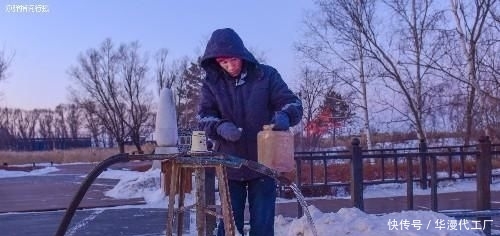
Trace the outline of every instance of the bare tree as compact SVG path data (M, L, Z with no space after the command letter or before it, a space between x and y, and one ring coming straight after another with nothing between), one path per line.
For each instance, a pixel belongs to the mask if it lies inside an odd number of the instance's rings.
M325 97L328 92L333 86L333 80L330 79L328 75L319 71L315 71L307 67L302 69L298 87L298 94L302 101L304 112L303 122L304 128L313 121L314 117L316 117L320 111L323 101ZM317 146L320 137L312 132L306 132L306 140L305 138L306 143L304 144L305 148L312 148Z
M339 80L339 86L343 87L354 92L358 98L355 102L354 106L362 110L362 120L368 148L371 149L372 145L371 138L367 87L368 83L368 75L367 71L370 67L370 62L365 55L364 47L365 41L359 27L350 15L354 12L343 10L349 8L356 11L373 8L374 1L326 1L322 0L316 2L319 10L306 18L305 23L306 29L305 40L297 45L297 50L306 58L324 71L330 73L335 74L335 78ZM367 15L363 15L358 12L356 14L361 17L365 17L369 19L373 18L373 12L367 11Z
M179 104L178 108L179 112L179 126L186 128L196 128L198 123L196 117L200 100L200 92L202 84L202 81L205 76L205 72L201 66L201 57L194 62L190 62L188 68L187 66L182 74L181 79L184 82L180 84L178 92L183 95L181 100L179 98Z
M5 107L0 110L0 127L7 131L10 135L15 136L16 136L16 125L15 120L18 118L16 117L14 109L13 109Z
M425 58L433 58L437 56L438 46L433 44L438 35L434 31L436 25L442 21L442 12L432 7L434 2L430 0L415 1L389 0L380 2L376 5L369 1L356 1L340 0L341 4L336 5L335 11L344 13L359 32L362 37L361 45L366 57L376 62L381 69L378 76L384 79L388 89L402 96L403 110L393 107L412 124L420 139L426 140L425 124L426 116L432 109L432 104L425 103L427 98L433 96L433 87L437 85L435 80L429 80L429 70L426 66ZM377 7L385 9L384 15L377 15L383 20L377 22L373 15ZM394 24L387 20L387 9L394 18ZM389 31L386 29L394 29Z
M80 90L73 90L74 100L88 113L92 113L99 119L99 123L106 128L113 137L119 148L120 153L125 153L125 142L130 133L125 121L125 116L127 109L125 102L120 97L123 92L123 83L118 76L118 72L120 64L120 58L113 46L111 39L106 39L98 49L89 49L85 54L81 54L78 58L78 66L75 66L70 69L70 75L76 82Z
M472 1L450 0L451 18L453 18L455 23L452 29L445 29L442 31L446 41L443 57L438 60L434 60L430 67L437 70L445 76L452 78L464 85L465 96L464 123L463 127L465 144L469 144L478 120L477 117L481 104L490 99L500 101L499 97L495 96L495 91L489 89L497 77L494 67L491 67L491 62L498 61L498 32L494 26L495 24L494 14L490 14L495 5L499 5L497 0L478 0Z
M162 48L154 56L156 64L155 73L155 78L158 88L158 94L160 93L161 89L166 88L171 88L174 81L170 81L167 72L168 74L168 62L167 64L168 49L164 48Z
M201 81L204 76L204 72L200 65L199 59L195 62L193 62L187 57L174 60L170 63L166 62L167 50L162 50L157 53L156 60L156 72L157 84L160 90L165 87L171 89L174 94L174 99L176 107L177 122L180 127L189 128L193 128L197 122L194 119L199 100L199 90L201 85Z
M467 82L469 85L469 92L467 100L466 116L465 139L464 141L466 145L469 144L472 133L473 121L473 110L475 102L477 90L481 91L479 83L477 63L478 55L478 44L481 38L487 17L491 7L496 1L494 0L479 0L465 3L459 0L451 0L451 6L453 14L455 18L456 28L464 56L466 59L466 74Z
M14 110L15 109L10 109L5 107L5 108L0 109L0 146L4 148L5 148L9 147L14 139L16 138L15 135L16 130L14 118L16 117Z
M121 60L120 76L123 77L124 87L123 100L125 101L128 111L125 118L124 116L125 123L130 131L130 138L132 142L136 147L139 153L143 152L141 147L142 139L148 135L147 133L143 133L149 129L143 129L143 126L151 121L152 117L152 94L148 89L148 81L146 76L147 70L147 58L139 56L139 46L138 42L134 42L128 45L122 45L119 49L119 53Z
M15 128L15 133L11 133L17 137L21 137L23 136L20 129L19 128L19 123L21 123L23 119L23 112L21 109L17 108L16 109L12 109L13 113L12 112L11 120L10 122L14 124Z
M144 127L152 117L151 108L152 93L147 85L147 56L141 56L139 42L134 42L127 44L122 44L115 50L111 39L106 39L99 49L89 49L86 54L80 55L78 61L79 65L71 68L70 75L77 83L79 90L72 89L74 100L87 114L88 119L98 118L100 125L106 129L102 134L114 139L121 153L125 152L125 143L129 140L134 143L138 151L142 152L140 147L141 137L146 136Z
M156 68L155 70L158 89L158 94L163 88L167 88L171 89L174 94L174 100L176 107L176 112L177 122L179 123L181 115L180 107L187 95L186 90L186 81L182 79L183 74L187 70L188 66L188 58L186 57L172 61L171 63L167 63L166 59L168 50L162 48L156 55Z
M19 119L17 119L17 127L19 134L20 138L28 139L33 138L35 137L36 133L36 126L37 122L39 122L40 111L36 109L28 111L24 110L16 109L17 110L14 112L19 112Z
M11 63L14 56L14 54L10 55L12 56L7 56L5 52L5 50L0 50L0 80L2 80L6 78L7 76L7 69L9 68L10 64Z
M79 131L82 125L82 112L78 105L74 104L68 104L67 107L67 124L69 128L69 133L70 137L74 139L79 137Z
M60 138L67 138L69 137L66 118L67 108L67 107L61 104L55 107L55 118L54 127L55 137Z
M185 57L174 61L170 66L168 73L168 81L172 81L172 85L171 89L174 94L174 100L176 108L176 114L178 126L180 123L182 111L182 107L185 102L188 98L188 91L187 87L188 83L187 81L183 79L183 74L187 71L189 63L189 58Z
M78 138L79 132L82 125L81 116L81 109L75 104L58 104L54 110L56 115L55 118L55 136L61 138Z
M54 138L54 111L47 109L42 109L41 111L40 109L39 129L39 134L41 138Z
M101 125L99 117L97 116L96 105L92 102L88 101L85 103L79 105L82 109L82 114L84 121L84 126L89 132L93 141L93 146L98 147L100 147L102 143L104 143L102 139L101 138L101 129L102 125Z
M444 17L443 10L437 8L433 0L416 1L388 0L385 4L396 13L401 21L404 22L399 30L401 35L399 48L401 55L407 55L385 64L388 65L395 61L398 68L390 69L388 72L393 74L391 77L399 86L400 93L406 97L407 106L412 114L410 119L415 126L419 138L425 140L426 136L425 126L429 125L425 122L439 104L432 103L431 101L442 88L443 82L433 77L431 71L427 65L437 58L441 57L442 49L439 31L435 30L443 23Z

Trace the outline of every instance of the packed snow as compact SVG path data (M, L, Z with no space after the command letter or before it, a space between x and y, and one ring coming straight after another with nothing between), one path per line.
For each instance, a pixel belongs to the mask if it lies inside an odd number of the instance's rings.
M35 176L44 175L50 173L55 172L59 170L58 168L52 166L48 166L43 168L37 169L30 171L12 171L0 169L0 178L11 178L16 177L31 176Z
M444 235L483 235L480 231L481 225L473 220L460 220L449 217L443 214L430 211L407 211L385 214L379 216L365 213L356 208L344 208L336 212L322 212L314 206L308 207L319 235L366 235L370 236L391 235ZM144 197L147 203L145 207L164 207L168 197L164 197L160 185L160 170L151 170L143 172L113 170L102 173L100 178L120 179L119 183L112 189L105 193L108 197L123 198ZM305 235L313 235L309 224L305 216L299 219L286 217L279 215L275 217L275 236ZM402 184L388 184L379 186L368 186L364 197L397 196L404 195L406 187ZM444 186L439 192L468 191L474 191L475 185L472 181L458 182L453 186ZM185 195L185 205L194 204L194 192ZM429 190L416 190L415 194L429 194ZM492 189L500 189L500 184L494 184ZM278 202L291 201L286 199L278 199ZM190 228L195 229L194 224ZM196 235L195 231L190 235ZM191 219L192 224L196 221Z

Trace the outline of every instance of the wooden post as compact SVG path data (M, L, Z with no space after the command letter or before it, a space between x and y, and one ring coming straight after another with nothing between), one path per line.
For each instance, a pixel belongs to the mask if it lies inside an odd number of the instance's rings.
M209 168L205 169L205 177L204 181L205 189L205 196L206 204L210 209L213 205L214 209L216 204L215 199L215 169L213 168ZM206 232L206 236L212 236L217 224L217 219L215 216L208 214L205 215L207 229Z
M195 171L195 183L197 183L195 187L196 187L196 227L198 234L198 236L206 236L207 225L206 224L205 210L207 205L206 206L205 191L205 169L203 168L196 168Z
M491 193L490 189L491 169L491 144L490 140L488 136L480 137L478 146L479 152L476 163L476 170L477 192L476 196L477 202L477 210L487 210L491 209ZM477 219L483 224L483 232L487 235L491 235L491 217L481 217Z
M176 163L177 168L179 168L179 172L178 173L179 175L178 186L176 186L178 195L178 200L177 205L178 205L177 209L183 209L184 207L184 200L185 194L184 189L185 187L183 181L185 179L186 173L186 169L181 167L180 165ZM177 235L182 235L183 233L184 217L184 212L183 210L179 210L176 215L177 219ZM174 195L169 195L169 200L172 196L176 196Z
M419 144L420 162L420 185L421 189L427 189L427 160L426 152L427 154L427 145L424 139L421 139Z
M166 196L169 196L170 192L169 188L170 188L171 171L170 173L171 166L169 165L173 164L169 161L162 161L161 166L161 182L162 188ZM185 193L189 193L191 192L193 187L192 184L192 180L193 170L191 169L186 169L182 176L184 176L182 178L178 178L179 184L183 186L182 190L184 194ZM176 193L179 193L179 188L178 188Z
M166 235L170 236L174 234L174 229L177 229L177 235L182 235L184 223L183 213L186 209L184 206L184 196L182 182L180 181L186 173L191 173L192 169L196 169L196 176L195 176L197 192L196 199L197 220L196 224L198 236L213 235L213 230L215 227L215 217L216 215L214 189L215 175L218 179L220 199L224 225L225 235L235 235L236 232L230 199L230 195L228 187L226 170L224 166L219 164L215 165L206 165L202 166L189 164L185 165L174 160L169 160L169 164L163 167L166 172L170 173L169 196L168 206ZM216 169L210 172L211 178L210 183L212 183L211 191L206 189L207 177L206 179L207 170ZM205 214L209 214L213 216L213 223L205 221ZM213 199L213 205L207 205L206 202L210 195L212 199L209 202ZM179 193L177 208L175 206L175 193ZM177 223L174 227L174 218Z
M224 166L220 165L216 167L216 175L218 179L219 192L220 196L221 205L224 224L225 235L229 235L231 236L235 235L236 231L231 203L230 200L230 196L229 189L226 176L226 170Z
M171 162L169 166L170 167L170 171L169 172L172 177L171 179L170 177L169 190L169 195L167 219L166 235L169 236L173 235L173 231L175 212L175 199L176 191L178 180L178 175L179 169L176 163L175 162Z
M351 194L351 198L353 206L363 211L364 210L363 197L363 167L362 154L360 145L360 141L358 138L354 138L351 143L352 144L351 153L352 157L351 164L351 180L350 184L351 190L350 189Z

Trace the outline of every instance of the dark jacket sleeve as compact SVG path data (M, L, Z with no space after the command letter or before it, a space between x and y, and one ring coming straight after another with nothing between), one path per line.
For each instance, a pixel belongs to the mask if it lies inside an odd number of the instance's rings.
M213 140L217 140L221 138L217 133L216 129L219 124L224 121L220 118L220 113L217 106L214 94L212 92L209 88L205 81L201 89L201 97L199 109L197 117L198 122L199 126L205 133L207 137Z
M270 72L270 77L271 103L274 111L282 111L287 114L290 120L290 125L294 126L298 124L302 118L303 113L303 109L301 101L288 87L286 83L285 83L280 75L273 67Z

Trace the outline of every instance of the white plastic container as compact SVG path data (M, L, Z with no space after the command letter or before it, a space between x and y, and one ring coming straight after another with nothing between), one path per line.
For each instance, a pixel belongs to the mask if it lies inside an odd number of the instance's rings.
M190 152L196 153L197 152L207 152L207 146L205 132L203 131L193 131L191 139L191 147Z

